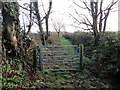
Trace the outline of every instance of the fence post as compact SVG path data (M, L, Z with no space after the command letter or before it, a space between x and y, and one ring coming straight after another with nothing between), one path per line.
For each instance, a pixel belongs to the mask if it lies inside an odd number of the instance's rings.
M83 65L83 61L84 53L83 54L84 50L84 47L82 43L81 46L80 44L78 48L79 52L79 69L82 69Z
M84 45L82 43L80 46L80 52L81 64L81 68L83 68L83 64L84 52Z
M34 47L33 52L33 67L36 74L36 72L37 64L36 66L37 62L37 58L36 49Z
M40 50L40 62L39 60L40 66L40 71L44 70L43 69L43 63L42 65L43 61L43 47L41 45Z
M81 70L81 53L80 49L81 51L80 46L79 44L78 47L77 51L79 55L79 70Z

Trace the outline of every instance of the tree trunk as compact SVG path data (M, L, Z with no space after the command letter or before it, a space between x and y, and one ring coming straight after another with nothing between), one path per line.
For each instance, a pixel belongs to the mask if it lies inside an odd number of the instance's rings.
M3 38L2 42L3 40L3 48L4 46L6 50L6 54L8 58L9 57L12 58L16 56L16 52L18 43L17 40L19 32L19 27L18 23L19 25L18 12L17 2L13 3L2 3L2 10L3 24L2 22L3 27L2 40Z
M93 21L92 27L94 36L94 44L95 46L99 45L99 34L97 26L97 22L98 16L97 17L98 9L98 2L90 2L91 8L92 17Z
M46 39L48 39L49 35L49 21L48 23L49 19L48 21L50 13L52 6L52 0L50 0L49 3L49 9L45 17L46 27Z
M38 5L38 0L37 1L37 2L33 2L33 4L34 6L37 19L40 32L40 37L43 45L45 45L44 38L44 33L42 25L41 17L39 12Z
M98 35L94 35L94 46L98 46L99 44L99 33Z

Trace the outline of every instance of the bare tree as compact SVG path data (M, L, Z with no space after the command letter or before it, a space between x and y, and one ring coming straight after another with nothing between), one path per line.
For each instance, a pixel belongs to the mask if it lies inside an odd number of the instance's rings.
M29 22L27 35L29 33L32 26L32 24L33 22L37 24L39 28L40 33L40 37L43 45L45 45L45 40L48 38L49 34L48 33L49 29L48 31L49 22L48 24L50 14L51 12L52 4L52 0L49 0L49 7L47 12L45 11L44 6L42 0L41 0L42 4L41 6L43 7L43 10L45 14L42 18L42 16L39 10L38 1L39 0L37 0L34 2L30 1L30 6L29 4L30 8L31 9L26 8L22 6L19 6L28 11L30 11L30 15L29 16L30 19ZM46 33L46 35L43 29L43 22L45 19ZM37 22L33 21L32 17L33 18L37 20Z
M113 0L104 8L103 9L103 4L104 0L92 0L88 1L84 0L80 0L81 2L84 6L79 5L77 2L73 1L75 6L76 6L80 9L85 10L87 10L89 14L89 16L85 14L78 12L76 8L75 10L74 8L75 12L79 18L78 19L75 15L74 17L71 13L70 15L74 18L76 25L74 25L75 27L84 29L85 30L89 31L93 34L94 38L94 45L98 45L99 43L99 39L101 34L105 32L106 28L106 26L107 20L111 10L113 9L113 6L120 0ZM80 27L80 25L85 25L86 27L86 28L84 27Z
M58 35L58 39L60 37L60 33L62 29L65 29L65 23L64 25L62 18L61 20L55 19L53 20L52 21L52 25L53 27L56 31Z

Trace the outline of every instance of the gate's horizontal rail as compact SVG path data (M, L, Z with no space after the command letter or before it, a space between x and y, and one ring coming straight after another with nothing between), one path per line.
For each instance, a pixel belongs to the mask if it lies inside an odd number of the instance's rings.
M79 62L46 62L42 64L49 65L55 65L66 64L70 64L68 65L73 64L79 64Z
M52 60L50 59L44 59L46 58L42 59L45 61L43 62L64 62L62 61L66 62L64 61L69 62L73 62L73 59L68 59L70 60L66 59L61 59L63 60L59 59ZM77 60L78 62L79 57L78 59L76 58L74 58L75 63Z
M48 69L46 70L53 71L76 71L76 69Z
M72 47L77 47L77 45L65 45L63 46L43 46L43 48L64 48L69 47L67 48L71 47L74 48Z
M79 56L75 55L77 56L71 56L65 55L63 56L43 56L46 58L59 58L57 59L62 58L79 58Z
M77 50L51 50L49 51L42 51L46 53L57 52L77 52Z

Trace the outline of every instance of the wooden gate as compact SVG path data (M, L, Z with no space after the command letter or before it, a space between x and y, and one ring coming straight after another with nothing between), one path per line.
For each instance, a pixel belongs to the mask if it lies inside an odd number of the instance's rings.
M43 69L55 71L72 70L72 71L75 70L80 70L82 68L83 58L83 45L67 45L65 46L42 46L40 49L40 60L39 62L40 66L40 70L44 70Z

